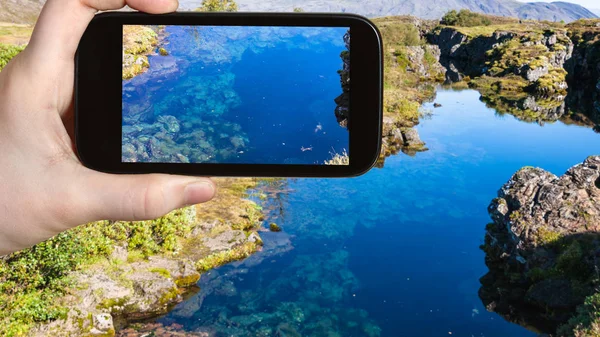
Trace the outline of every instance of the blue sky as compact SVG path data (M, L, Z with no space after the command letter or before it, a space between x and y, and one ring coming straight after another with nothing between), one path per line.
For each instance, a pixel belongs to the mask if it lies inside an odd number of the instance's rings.
M579 4L587 8L596 9L600 9L600 3L596 0L561 0L561 1ZM518 1L525 2L539 2L542 0L520 0ZM541 1L544 2L551 2L551 0L547 0L545 1Z

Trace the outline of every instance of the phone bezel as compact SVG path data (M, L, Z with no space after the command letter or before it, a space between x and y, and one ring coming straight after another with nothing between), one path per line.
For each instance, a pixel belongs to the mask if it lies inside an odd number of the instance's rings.
M343 177L356 176L367 172L375 163L380 152L382 111L383 71L382 40L378 29L365 17L349 14L299 13L212 13L182 12L159 15L151 15L135 12L109 12L96 15L90 24L81 40L76 56L75 83L75 130L77 151L81 161L85 166L102 172L128 174L159 173L211 176L328 177ZM284 26L349 27L352 35L351 50L351 71L350 104L351 114L348 122L350 165L230 164L199 163L194 164L174 163L121 163L122 131L122 25L203 25L240 26Z

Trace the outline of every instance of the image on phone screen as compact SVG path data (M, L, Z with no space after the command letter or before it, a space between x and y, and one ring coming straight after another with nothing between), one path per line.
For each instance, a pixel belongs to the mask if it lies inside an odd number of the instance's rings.
M349 134L348 125L350 110L350 27L225 26L143 25L123 25L122 102L122 135L121 162L128 163L297 164L302 165L349 165Z

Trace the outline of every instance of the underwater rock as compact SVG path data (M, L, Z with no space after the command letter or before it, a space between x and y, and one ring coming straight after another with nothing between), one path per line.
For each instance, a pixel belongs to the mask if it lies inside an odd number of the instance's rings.
M159 337L210 337L211 335L207 332L192 332L184 330L182 326L178 324L164 325L160 323L150 323L146 324L135 324L131 327L118 331L116 336L121 337L146 337L150 336Z
M280 232L281 230L281 228L275 223L270 223L269 226L270 231L275 232Z
M172 133L178 133L180 130L180 125L178 120L176 117L169 115L162 115L157 118L158 122L163 124L165 129L169 132Z
M242 137L236 136L235 137L231 137L230 140L231 143L234 147L237 151L237 149L245 147L245 141Z
M511 321L534 326L545 332L554 333L558 326L565 323L575 312L575 308L583 303L585 297L593 294L598 255L600 250L600 156L593 156L569 169L561 178L539 168L525 167L516 173L500 190L488 209L493 222L486 227L485 243L482 247L486 254L485 262L490 272L482 277L479 295L488 309L499 313Z
M143 100L134 103L128 102L123 102L123 115L124 125L133 125L150 121L154 115L154 108L152 104L149 100Z

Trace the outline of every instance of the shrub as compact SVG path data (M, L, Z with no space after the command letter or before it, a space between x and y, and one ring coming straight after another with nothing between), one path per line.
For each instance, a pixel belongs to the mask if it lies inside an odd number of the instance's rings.
M452 10L445 14L442 18L441 23L445 25L453 26L466 27L483 26L487 26L491 24L491 20L487 16L464 9L457 12L456 10Z
M14 336L25 335L34 324L63 317L67 313L67 308L56 303L56 299L64 295L70 284L69 273L97 260L110 256L115 245L124 242L128 244L131 253L143 257L158 252L172 252L180 249L178 238L187 236L191 230L191 220L190 215L194 208L183 208L153 221L127 222L117 222L103 221L87 224L62 233L50 239L32 247L0 258L0 336Z
M211 12L237 12L238 8L237 3L233 0L203 0L201 7L197 8L196 11Z
M0 43L0 71L7 65L9 61L19 53L25 49L25 46L16 46L4 44Z
M410 46L421 45L422 42L419 30L412 24L400 23L398 24L385 26L381 27L381 31L384 38L384 42L388 45L393 46L393 45L400 46Z

